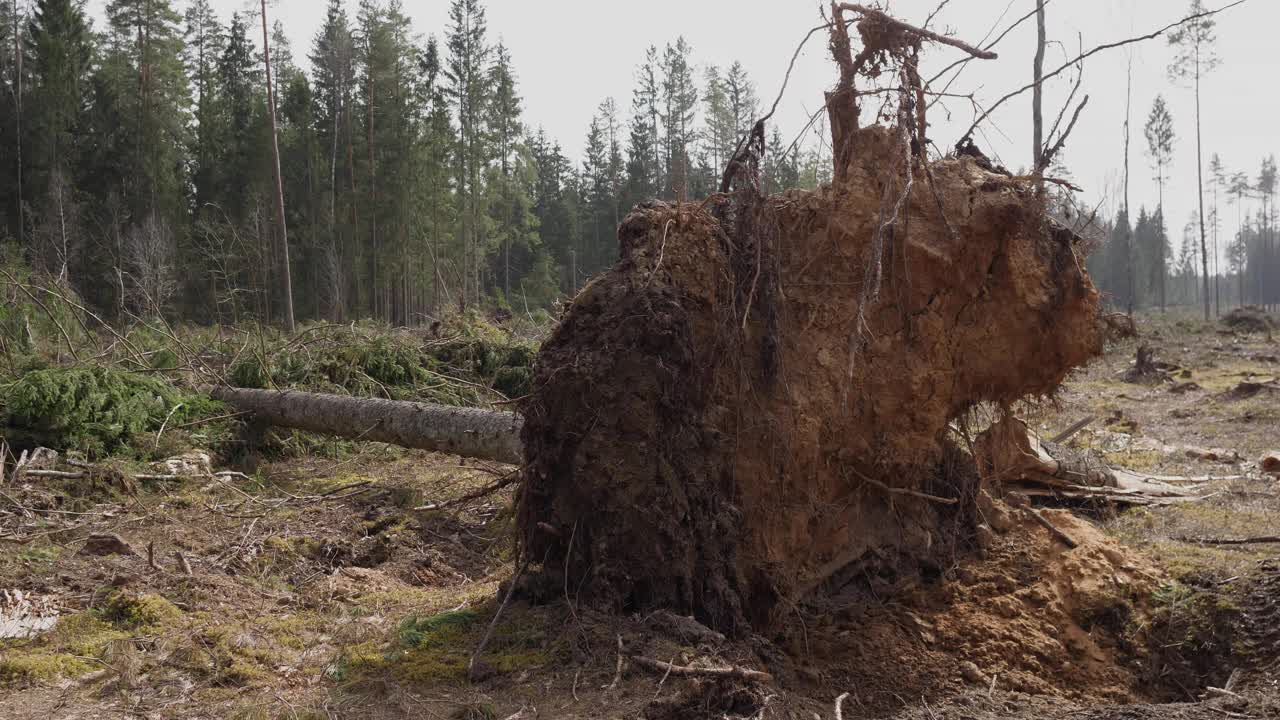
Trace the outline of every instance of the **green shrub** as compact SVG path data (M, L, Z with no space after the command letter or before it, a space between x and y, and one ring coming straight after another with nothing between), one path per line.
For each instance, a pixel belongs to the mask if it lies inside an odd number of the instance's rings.
M99 457L120 449L135 435L157 431L168 417L173 424L216 412L218 405L204 396L186 395L160 380L104 368L73 367L30 371L0 392L0 402L5 408L5 424L30 438L33 442L58 449L82 451L93 457ZM173 412L178 403L183 407Z

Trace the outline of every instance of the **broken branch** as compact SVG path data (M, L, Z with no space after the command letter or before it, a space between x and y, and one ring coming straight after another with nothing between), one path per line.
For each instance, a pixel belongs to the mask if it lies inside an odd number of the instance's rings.
M979 59L997 59L999 55L988 50L982 50L962 41L911 25L888 15L880 10L853 3L841 3L837 6L841 9L859 13L868 18L885 23L896 29L916 36L920 38L947 45L962 50Z
M1280 536L1264 536L1260 537L1238 539L1220 538L1177 538L1178 541L1182 542L1207 545L1232 546L1236 546L1266 544L1280 544Z
M1056 538L1069 548L1074 549L1078 548L1079 544L1076 540L1054 525L1040 514L1037 510L1026 506L1024 509L1028 515L1039 524L1046 529Z

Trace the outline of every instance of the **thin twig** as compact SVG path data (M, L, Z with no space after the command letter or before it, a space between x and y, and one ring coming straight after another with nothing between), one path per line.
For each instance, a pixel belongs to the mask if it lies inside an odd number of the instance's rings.
M526 558L513 577L505 597L489 624L483 637L470 658L468 665L468 676L474 680L475 676L476 663L490 640L497 623L506 607L509 603L514 593L519 580L527 569L530 561Z
M157 452L159 449L160 441L167 426L169 421L178 410L183 407L183 403L177 403L168 414L162 424L158 432L155 441L154 448Z
M623 642L621 634L617 635L617 657L615 675L610 685L604 688L605 692L612 692L616 687L621 677L623 666Z

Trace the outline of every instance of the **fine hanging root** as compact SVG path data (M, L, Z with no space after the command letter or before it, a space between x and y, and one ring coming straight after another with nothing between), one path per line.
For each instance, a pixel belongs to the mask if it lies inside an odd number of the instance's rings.
M766 387L772 384L777 375L777 312L776 305L778 276L776 246L777 224L768 208L760 184L760 170L765 151L765 118L757 121L726 167L721 183L721 193L729 195L729 202L718 206L715 213L725 232L735 245L733 266L737 291L735 321L744 336L754 311L765 318L765 330L760 349L760 368Z

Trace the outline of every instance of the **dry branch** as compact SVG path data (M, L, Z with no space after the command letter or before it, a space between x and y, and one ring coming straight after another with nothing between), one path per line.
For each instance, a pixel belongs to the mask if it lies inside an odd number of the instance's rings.
M1054 525L1036 510L1028 507L1023 509L1030 517L1047 530L1056 538L1069 548L1074 549L1079 548L1079 543L1069 535Z
M882 11L859 4L851 3L841 3L837 6L841 9L859 13L865 17L884 23L899 31L914 35L922 39L944 44L964 51L979 59L997 59L999 55L988 50L980 49L962 41L911 25L888 15Z
M1181 542L1206 545L1227 546L1237 546L1271 544L1280 544L1280 536L1263 536L1261 537L1236 539L1224 538L1195 538L1189 537L1176 539Z
M653 671L679 676L692 677L732 678L764 683L773 683L773 676L768 673L734 666L722 668L700 668L685 666L680 666L667 662L655 660L644 656L635 655L630 658L637 665Z
M1188 16L1147 34L1097 46L1068 61L1039 80L1022 87L1003 96L983 112L963 135L962 139L971 138L978 126L989 118L995 110L1006 102L1051 79L1097 53L1157 38L1174 29L1201 18L1212 16L1231 9L1246 2L1248 0L1236 0L1236 1L1217 9Z

